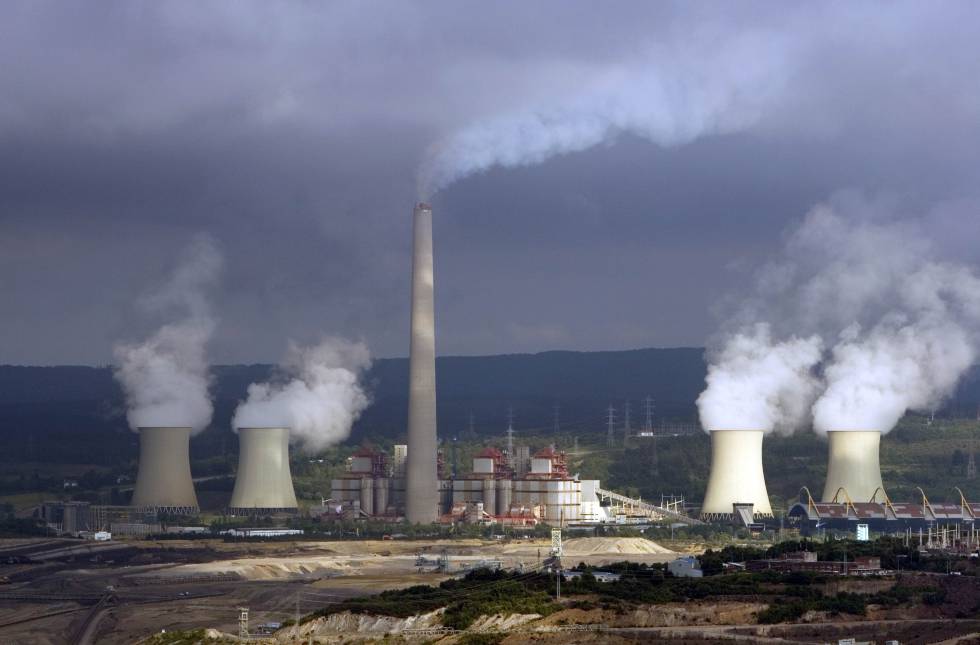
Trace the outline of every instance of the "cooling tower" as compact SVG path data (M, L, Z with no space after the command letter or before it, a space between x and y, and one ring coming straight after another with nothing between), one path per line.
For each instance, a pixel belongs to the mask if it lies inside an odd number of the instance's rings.
M429 205L420 202L414 210L414 228L411 325L408 427L408 449L406 469L406 519L412 523L433 523L438 518L438 501L435 366L434 313L434 281L432 227L432 211Z
M712 453L710 474L701 512L702 519L714 520L732 518L734 503L752 503L754 517L773 517L764 477L762 462L762 447L764 432L760 430L713 430L711 434Z
M832 501L838 490L843 487L852 502L868 502L874 497L877 489L883 488L879 463L879 448L881 432L876 431L828 431L829 452L827 479L821 501L828 502ZM845 501L843 497L838 501Z
M142 427L138 429L140 437L140 448L138 472L131 505L144 508L155 508L166 513L183 514L196 514L199 509L190 470L189 449L190 427Z
M239 442L239 461L235 484L229 507L229 513L239 515L267 514L296 511L297 503L291 477L289 461L289 429L280 427L238 428Z

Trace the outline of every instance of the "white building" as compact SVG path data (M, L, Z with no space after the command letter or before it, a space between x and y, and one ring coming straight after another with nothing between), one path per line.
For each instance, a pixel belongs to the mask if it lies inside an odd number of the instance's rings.
M703 572L699 567L698 559L694 556L684 556L668 563L668 570L674 577L703 577Z

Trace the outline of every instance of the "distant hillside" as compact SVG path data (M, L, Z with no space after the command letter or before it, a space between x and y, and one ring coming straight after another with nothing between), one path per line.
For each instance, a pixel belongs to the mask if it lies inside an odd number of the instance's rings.
M605 432L606 407L611 403L617 407L617 419L622 422L624 401L631 400L634 427L643 424L643 398L649 395L655 400L655 423L663 420L696 422L694 402L704 383L705 367L701 348L677 348L602 352L551 352L478 357L442 357L437 360L439 432L443 437L467 433L469 415L474 414L476 435L500 434L506 426L508 406L514 408L515 428L519 433L551 430L556 405L560 406L560 420L563 432L583 435ZM121 392L109 368L0 366L0 435L5 445L0 461L88 462L106 464L135 457L136 437L127 429ZM366 379L374 402L353 430L355 440L365 436L396 438L404 434L408 367L407 359L383 359L376 361ZM237 449L229 427L235 405L244 395L248 384L269 377L271 365L234 365L214 367L215 416L211 428L194 439L196 455L217 454ZM974 370L950 403L948 412L963 416L974 414L980 401L980 372Z

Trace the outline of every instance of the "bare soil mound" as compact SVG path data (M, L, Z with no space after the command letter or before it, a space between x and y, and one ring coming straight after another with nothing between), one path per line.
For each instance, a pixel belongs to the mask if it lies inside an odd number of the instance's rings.
M563 551L566 556L580 556L614 554L670 554L675 553L653 541L641 538L590 537L592 538L574 538L563 542Z

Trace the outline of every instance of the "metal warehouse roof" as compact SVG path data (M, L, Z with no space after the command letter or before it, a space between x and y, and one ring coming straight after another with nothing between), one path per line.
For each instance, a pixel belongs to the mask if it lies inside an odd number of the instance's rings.
M931 503L920 488L921 503L893 502L882 492L885 501L853 502L844 490L845 501L837 502L818 502L813 499L808 489L804 487L801 491L799 502L790 509L790 515L803 516L812 521L831 520L871 521L876 520L911 520L947 522L972 522L980 516L980 503L968 502L960 489L954 489L959 499L958 503L953 502Z

